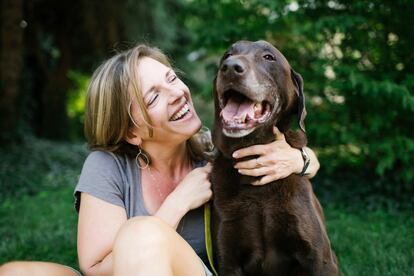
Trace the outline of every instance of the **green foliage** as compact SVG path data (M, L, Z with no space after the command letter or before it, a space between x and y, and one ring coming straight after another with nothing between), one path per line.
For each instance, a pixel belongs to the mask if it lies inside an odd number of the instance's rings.
M323 5L323 1L318 1L319 5L311 10L304 9L303 15L316 22L309 32L322 34L320 43L316 37L307 36L320 45L320 59L324 65L327 79L317 95L323 99L324 112L331 112L335 120L340 120L340 125L333 129L335 137L326 136L324 130L317 125L311 125L312 136L321 146L350 145L357 149L352 156L359 160L355 164L357 169L366 171L365 177L376 175L375 183L383 183L379 188L385 193L395 195L414 192L414 155L414 133L409 128L414 124L414 96L413 92L414 70L414 61L410 54L412 50L408 45L414 41L414 36L406 30L406 24L414 23L405 11L414 8L405 1L395 1L391 3L384 3L377 1L366 1L338 2L331 7ZM352 166L353 159L344 158L338 167L331 167L332 171L340 169L341 165ZM316 122L325 121L315 114ZM328 159L332 160L338 156L333 155ZM330 77L327 73L328 67L331 71ZM315 112L319 109L315 105Z
M414 41L414 34L406 27L414 25L414 5L407 0L389 1L370 0L366 1L325 0L271 1L237 0L218 1L192 0L188 3L189 14L184 23L193 33L192 51L199 54L196 59L207 73L195 75L199 82L210 89L215 70L219 57L230 44L241 39L253 40L266 39L279 48L289 60L292 66L304 78L308 115L306 123L310 146L317 148L323 168L333 178L339 170L357 175L372 186L376 193L391 196L399 200L406 194L414 195L414 133L412 129L414 122L414 56L412 52ZM212 95L201 90L206 97ZM208 82L202 78L207 75ZM206 25L204 18L209 18Z
M72 88L68 92L67 108L67 112L70 124L70 135L72 140L76 140L83 136L83 125L84 117L85 101L87 90L89 84L90 76L76 71L69 71L68 77L72 82Z
M21 196L35 194L46 189L55 189L69 184L74 185L80 172L79 164L82 164L87 152L85 147L71 144L58 144L43 140L39 140L34 138L27 138L23 145L10 146L8 149L0 149L0 154L2 161L0 164L0 186L2 191L0 194L0 202L2 202L7 198L17 198Z
M73 191L80 173L83 162L86 157L87 151L83 145L51 142L32 138L27 138L24 144L19 146L13 146L6 150L0 149L2 160L0 164L0 186L2 191L0 195L0 246L0 263L13 260L27 260L50 261L77 267L76 240L76 224L77 216L74 207Z

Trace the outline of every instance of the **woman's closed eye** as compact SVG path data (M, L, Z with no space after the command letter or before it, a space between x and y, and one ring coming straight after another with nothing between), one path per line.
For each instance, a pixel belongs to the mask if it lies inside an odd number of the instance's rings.
M150 97L149 101L147 102L147 106L150 106L154 104L159 95L157 94L159 93L153 93Z
M159 94L160 92L154 87L150 89L151 93L152 94L147 97L148 99L147 104L146 102L147 107L149 107L155 104L159 96ZM167 74L167 76L166 81L169 83L174 83L179 79L175 73L171 71Z
M173 74L170 74L168 77L168 82L171 83L177 80L178 80L178 79L177 75Z

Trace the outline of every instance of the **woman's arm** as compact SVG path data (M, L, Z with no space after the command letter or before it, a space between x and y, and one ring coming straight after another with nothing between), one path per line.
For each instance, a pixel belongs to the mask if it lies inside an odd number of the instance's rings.
M81 193L81 198L78 222L78 254L80 269L86 275L112 275L112 250L116 235L118 231L127 220L125 209L119 206L112 204L86 193Z
M240 158L253 155L259 155L258 159L253 159L246 161L236 163L234 168L238 169L241 174L253 176L261 176L261 179L251 184L256 185L263 185L279 179L282 179L294 173L298 174L302 172L304 165L304 161L301 152L297 149L293 148L287 143L283 134L275 127L274 132L276 136L276 141L265 145L257 145L241 149L233 153L233 158ZM304 174L309 178L315 176L320 166L319 162L314 152L309 148L305 146L305 151L309 154L310 163Z
M123 208L100 199L86 193L81 193L81 197L78 224L78 250L79 264L82 272L86 275L112 275L112 251L116 236L119 230L127 220L126 212ZM204 167L195 169L188 174L162 204L155 215L176 229L179 222L186 213L190 210L199 207L210 199L212 195L208 175L211 169L211 164Z

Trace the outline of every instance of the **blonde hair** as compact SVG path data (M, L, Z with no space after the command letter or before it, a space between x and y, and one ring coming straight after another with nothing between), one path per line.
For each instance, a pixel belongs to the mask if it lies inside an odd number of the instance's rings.
M150 57L171 68L169 60L159 49L143 45L139 45L135 47L117 54L100 65L93 74L90 81L86 98L84 127L85 135L88 141L89 148L92 150L104 150L120 154L125 154L131 157L135 157L139 150L138 146L129 144L125 139L128 130L134 123L130 114L129 108L131 100L130 92L136 99L142 113L147 126L150 137L153 135L152 123L145 106L142 95L137 71L139 60L143 57ZM187 141L187 146L191 159L196 160L201 160L208 157L212 149L211 137L208 129L203 128Z

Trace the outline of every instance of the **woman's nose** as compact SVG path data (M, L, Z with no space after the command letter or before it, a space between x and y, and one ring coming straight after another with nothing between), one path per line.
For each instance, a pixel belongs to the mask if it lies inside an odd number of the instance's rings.
M184 95L184 91L178 87L170 87L169 92L170 93L169 104L173 104L177 101L179 101Z

